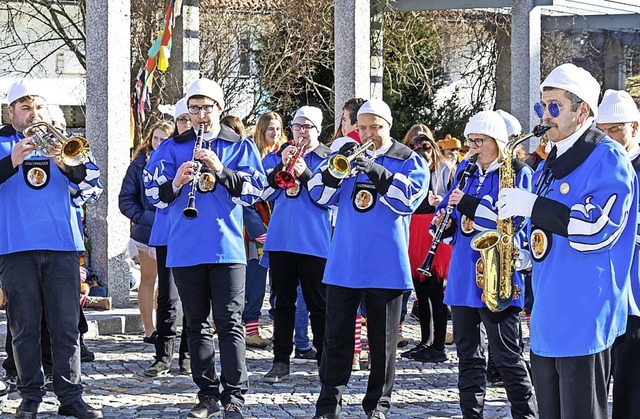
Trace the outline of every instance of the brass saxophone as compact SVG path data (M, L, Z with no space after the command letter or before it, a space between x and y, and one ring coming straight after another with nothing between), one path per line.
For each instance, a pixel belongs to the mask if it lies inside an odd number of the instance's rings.
M507 308L514 298L518 298L522 290L514 284L513 279L518 252L514 242L515 229L512 217L502 220L497 220L496 230L487 230L475 236L471 243L471 248L481 253L476 265L476 283L483 291L482 300L491 312L500 312ZM538 125L529 134L519 136L508 142L505 148L505 160L499 171L499 188L515 188L516 174L513 163L515 149L517 145L534 136L540 137L551 127Z

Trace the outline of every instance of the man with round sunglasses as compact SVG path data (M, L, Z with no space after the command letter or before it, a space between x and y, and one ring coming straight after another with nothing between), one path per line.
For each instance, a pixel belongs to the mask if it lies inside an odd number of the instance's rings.
M617 419L635 418L640 410L640 388L637 384L640 380L640 304L640 248L637 241L634 250L634 257L631 272L627 325L625 334L617 338L612 348L612 374L614 378L613 389L613 407L612 418ZM640 113L633 99L629 93L623 90L610 90L606 91L600 104L596 121L597 127L624 147L631 161L636 174L640 173L640 134L639 130L640 118Z
M540 418L607 418L607 385L611 363L611 347L617 337L625 332L628 304L627 294L635 239L638 202L636 194L637 182L631 163L624 149L595 127L594 118L598 116L599 83L587 71L572 64L563 64L552 71L541 85L541 99L534 109L549 129L546 134L554 146L544 164L534 173L534 193L514 188L503 188L499 195L498 207L500 219L516 216L530 217L528 240L532 265L532 282L535 301L531 316L531 362Z

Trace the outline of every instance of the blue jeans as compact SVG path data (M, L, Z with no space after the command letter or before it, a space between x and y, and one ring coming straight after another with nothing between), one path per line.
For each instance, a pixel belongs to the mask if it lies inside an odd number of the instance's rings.
M302 292L300 284L297 289L297 296L295 317L294 340L295 347L301 351L305 351L311 348L311 344L308 333L309 319L309 313Z
M44 381L41 359L41 324L43 313L46 317L50 333L53 367L52 371L54 392L62 404L68 404L80 398L83 390L81 382L79 334L78 325L80 307L78 302L80 280L79 275L79 260L76 252L46 251L37 250L14 253L0 256L0 274L4 291L9 301L7 308L10 329L13 336L13 350L19 380L18 389L22 398L40 402L45 394L42 388Z
M257 320L260 318L262 305L264 299L266 288L267 268L260 265L258 259L250 259L247 264L246 273L245 306L242 318L245 323L252 320Z

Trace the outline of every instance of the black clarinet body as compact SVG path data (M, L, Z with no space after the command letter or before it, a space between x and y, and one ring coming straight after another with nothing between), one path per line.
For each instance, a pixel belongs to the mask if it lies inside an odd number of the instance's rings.
M188 219L192 219L198 216L198 211L196 207L196 198L195 196L202 166L202 162L195 160L195 155L198 150L202 148L204 124L200 123L197 133L196 142L194 147L193 156L194 154L193 161L197 164L193 172L193 178L191 182L191 187L188 196L188 204L183 210L183 216Z
M433 240L427 255L422 265L416 270L425 276L432 277L431 266L438 247L442 240L443 235L455 207L454 205L448 204L445 209L445 215L440 225L435 229ZM477 170L477 166L475 164L477 160L477 154L473 154L469 159L469 162L462 174L456 188L463 190L469 177Z

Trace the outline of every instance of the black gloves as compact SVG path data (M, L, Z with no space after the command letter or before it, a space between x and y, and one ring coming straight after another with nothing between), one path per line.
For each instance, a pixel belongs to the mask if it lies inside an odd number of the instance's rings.
M341 147L338 152L338 154L345 155L343 156L347 157L352 154L352 152L358 145L359 144L354 141L350 141L341 146Z
M355 169L367 175L381 195L385 195L390 186L393 179L393 174L383 166L368 158L360 157L353 162Z

